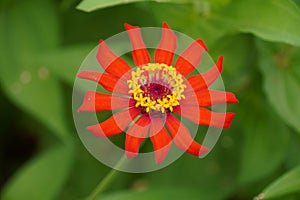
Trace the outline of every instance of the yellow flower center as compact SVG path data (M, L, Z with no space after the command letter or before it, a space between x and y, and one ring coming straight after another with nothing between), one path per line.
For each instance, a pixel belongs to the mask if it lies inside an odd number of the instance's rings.
M139 68L132 72L132 79L127 81L128 86L130 89L129 93L131 94L136 102L135 106L140 108L144 110L145 112L156 111L163 113L167 111L173 111L173 107L180 105L179 100L186 97L182 94L186 86L183 82L182 74L178 74L176 70L173 66L169 66L165 64L150 63Z

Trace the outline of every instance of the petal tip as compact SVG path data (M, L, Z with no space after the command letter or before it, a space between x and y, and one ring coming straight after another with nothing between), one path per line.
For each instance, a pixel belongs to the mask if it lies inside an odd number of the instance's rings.
M239 101L234 93L231 92L227 92L226 96L227 102L228 103L232 104L236 104L240 102Z
M155 151L155 160L156 164L159 164L164 161L170 149L172 144L171 141L168 144L162 148Z
M160 164L164 159L165 158L156 158L155 156L155 160L156 164Z
M129 30L139 28L138 26L133 26L127 23L124 23L124 26L126 30Z
M84 70L80 71L77 75L78 78L82 78L83 74L84 74Z
M221 55L218 59L217 63L216 64L217 67L219 72L221 73L223 69L223 65L224 57Z
M81 105L77 110L77 112L83 112L84 109L82 107L84 106Z
M203 46L203 49L207 52L208 52L208 48L202 39L198 39L197 42L202 48Z
M223 128L230 128L233 118L234 120L235 114L236 113L231 112L227 112L229 113L226 113L224 124L223 123Z
M99 72L91 71L87 70L84 70L80 71L77 75L77 77L82 79L91 80L95 82L99 82L99 80L102 74Z
M239 101L235 95L233 94L234 99L234 103L239 103Z
M99 138L106 137L99 125L92 125L87 127L86 126L86 130L87 130L91 133L96 137Z
M129 160L137 156L138 154L139 153L129 152L131 151L126 151L126 156L128 160L129 158Z
M91 91L87 91L84 97L82 105L79 107L77 111L80 112L94 112L95 110L95 95L97 94Z
M199 156L200 156L208 152L210 150L206 147L202 146L199 151Z
M167 22L164 21L162 25L163 29L164 28L170 29L169 24L168 26Z

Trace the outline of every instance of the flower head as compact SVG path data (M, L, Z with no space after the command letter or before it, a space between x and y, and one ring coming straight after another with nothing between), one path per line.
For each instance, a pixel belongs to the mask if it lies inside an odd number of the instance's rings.
M108 137L125 132L126 136L125 143L126 156L130 159L138 154L140 146L148 136L151 140L155 153L155 159L157 163L162 162L168 153L172 142L180 149L196 156L206 153L208 149L197 142L192 138L189 129L177 118L179 116L189 120L198 125L210 126L220 128L228 128L234 116L233 112L222 113L214 112L206 108L216 104L237 103L238 101L233 93L209 89L210 85L220 76L222 70L223 56L219 58L216 64L208 71L202 74L190 75L201 61L202 53L208 50L203 41L199 39L190 44L179 56L173 66L173 60L177 46L177 37L167 24L163 23L161 40L154 54L154 62L151 62L150 54L145 46L139 27L125 24L132 46L132 56L135 66L132 67L112 52L105 42L101 40L96 56L99 63L105 71L104 73L84 70L79 73L77 77L97 82L111 94L105 94L89 90L85 95L83 103L77 111L92 112L99 112L105 110L113 110L113 116L98 124L89 126L86 128L97 137Z

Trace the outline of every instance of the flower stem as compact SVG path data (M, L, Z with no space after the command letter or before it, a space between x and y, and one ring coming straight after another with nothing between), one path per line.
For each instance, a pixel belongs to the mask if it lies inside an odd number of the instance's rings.
M125 156L123 156L117 163L114 168L110 170L110 171L99 183L96 187L90 194L86 199L87 200L95 200L110 184L114 179L118 173L119 172L115 169L117 168L123 164L125 160Z

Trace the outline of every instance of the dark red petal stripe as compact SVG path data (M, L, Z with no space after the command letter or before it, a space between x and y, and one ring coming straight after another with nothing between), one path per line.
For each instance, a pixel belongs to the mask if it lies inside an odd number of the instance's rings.
M192 87L186 87L185 93L198 91L199 90L203 89L207 89L220 75L222 71L223 57L224 56L220 56L215 66L208 71L202 74L194 76L192 76L185 81L184 84L185 84Z
M103 94L98 92L92 91L87 91L84 98L83 104L79 107L78 112L96 112L106 110L115 110L123 108L133 107L135 103L132 99L122 97L108 94Z
M137 26L132 26L126 23L124 25L126 29L130 39L132 47L132 56L136 66L139 66L147 64L151 62L149 53L147 49L146 48L141 35L140 28Z
M79 78L86 79L96 82L103 86L107 91L116 93L128 95L129 90L128 85L114 76L113 76L110 74L105 74L98 72L90 71L86 70L82 70L78 75Z
M141 144L146 138L149 131L149 128L150 120L148 115L142 115L128 130L126 134L125 145L126 155L128 159L138 155L139 149Z
M155 159L156 163L161 163L165 158L168 153L172 143L172 140L166 129L162 123L161 119L159 118L155 118L155 117L151 119L150 136L151 141L153 145L155 155Z
M183 106L203 106L203 107L207 106L211 106L216 104L233 103L237 103L239 102L235 96L232 92L228 92L213 90L202 90L195 93L191 93L185 94L185 99L181 99L180 104ZM196 102L195 100L196 98Z
M234 117L234 113L233 112L221 113L211 111L205 108L199 107L186 107L178 106L174 108L174 112L197 124L206 126L210 126L218 128L229 128L232 121Z
M186 76L190 74L197 66L201 61L203 49L205 51L207 51L207 48L202 40L199 39L199 40L194 41L188 48L183 51L179 57L176 62L175 67L179 73L180 72L183 76Z
M115 135L120 133L125 130L128 125L139 115L140 111L140 110L134 107L127 110L116 113L105 121L99 124L88 126L87 129L89 131L96 137L107 137Z
M102 66L104 70L113 75L119 78L120 78L127 72L131 70L130 66L122 59L113 53L103 40L100 40L99 47L97 52L96 57L100 65Z
M181 149L193 155L198 156L208 151L208 148L205 147L194 141L190 134L189 130L175 117L171 114L168 114L166 122L166 124L173 138L173 140L176 146Z
M164 22L163 25L162 33L162 37L160 43L157 48L155 52L154 58L154 62L157 63L163 63L167 65L171 65L174 55L175 50L176 52L177 44L177 38L173 31L170 29L166 22Z

